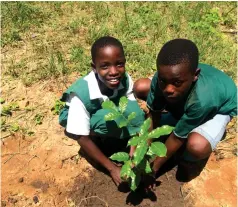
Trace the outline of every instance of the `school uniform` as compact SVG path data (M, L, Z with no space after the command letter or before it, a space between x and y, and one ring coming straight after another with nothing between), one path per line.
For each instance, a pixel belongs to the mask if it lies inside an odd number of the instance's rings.
M118 88L113 90L113 95L109 97L102 94L98 85L97 79L93 71L87 75L79 79L71 85L63 95L61 101L67 102L64 108L61 112L59 118L59 123L65 128L67 132L76 135L89 135L91 131L98 136L107 138L128 139L132 136L139 132L140 127L144 120L144 112L140 108L133 94L132 90L133 86L133 82L130 76L126 72ZM136 112L136 118L132 120L128 126L121 128L118 127L117 124L120 120L106 121L104 120L104 116L109 113L110 110L102 109L102 105L103 101L108 100L112 100L118 107L119 101L122 96L126 96L128 99L128 104L126 109L123 115L127 116L132 112Z
M171 106L166 101L158 85L158 72L155 73L151 83L151 88L147 100L147 106L153 111L160 111L165 110L169 112L161 117L161 125L167 124L175 127L173 131L177 137L186 139L190 133L197 132L207 139L211 145L212 151L223 137L227 125L232 117L237 115L237 88L233 80L223 72L207 64L199 64L198 67L201 70L197 80L191 87L187 97L180 103L175 106ZM195 159L190 157L192 161Z

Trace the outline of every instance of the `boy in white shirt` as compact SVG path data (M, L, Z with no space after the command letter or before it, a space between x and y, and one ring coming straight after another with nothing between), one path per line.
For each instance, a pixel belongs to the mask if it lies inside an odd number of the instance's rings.
M92 61L91 65L93 70L87 75L79 79L69 87L67 91L63 95L61 100L66 102L66 106L61 112L59 118L60 124L66 128L66 135L71 138L76 139L84 152L93 160L108 170L113 180L117 186L121 183L120 172L120 168L109 159L102 150L100 146L96 144L93 140L97 141L103 145L102 140L109 140L113 145L108 147L113 148L120 142L126 147L127 140L133 135L139 131L140 127L144 120L144 114L134 97L132 90L133 86L133 82L129 75L125 71L125 65L126 61L122 44L119 40L109 36L105 36L100 38L93 43L91 50ZM107 122L104 120L104 116L109 112L101 107L102 102L109 99L118 105L119 100L122 96L126 96L128 99L128 104L125 113L130 114L133 110L137 115L128 127L117 128L116 120Z

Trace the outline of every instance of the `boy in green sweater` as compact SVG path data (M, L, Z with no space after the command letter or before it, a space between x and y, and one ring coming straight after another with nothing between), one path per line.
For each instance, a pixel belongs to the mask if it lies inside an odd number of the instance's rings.
M198 165L199 161L207 159L223 136L227 125L233 116L237 116L237 88L232 79L223 72L209 65L203 64L199 64L199 53L197 47L192 41L185 39L175 39L166 43L160 51L157 57L157 71L152 80L143 78L135 82L134 87L134 92L137 97L147 98L147 106L149 109L148 117L152 117L154 125L162 125L166 124L175 126L174 131L170 134L165 142L167 149L167 156L162 158L157 156L153 164L153 171L156 174L165 162L180 149L184 149L182 157L178 166L177 178L182 181L188 181L195 177L191 170Z
M109 36L105 36L100 38L94 42L91 49L92 63L91 62L92 71L87 75L79 79L69 87L67 91L63 95L61 99L62 101L66 102L65 108L60 112L59 121L62 126L65 127L67 136L76 140L89 158L103 167L109 172L116 185L121 184L120 171L120 167L111 161L105 151L115 152L114 148L120 152L126 145L129 138L140 130L140 126L143 122L145 117L143 112L140 108L132 92L133 82L130 76L125 71L125 67L126 61L122 44L119 40ZM105 122L104 117L109 111L101 107L102 102L108 99L112 101L118 106L121 96L126 96L128 99L128 104L124 114L128 115L133 111L137 113L137 117L133 119L130 126L121 129L117 127L116 121Z

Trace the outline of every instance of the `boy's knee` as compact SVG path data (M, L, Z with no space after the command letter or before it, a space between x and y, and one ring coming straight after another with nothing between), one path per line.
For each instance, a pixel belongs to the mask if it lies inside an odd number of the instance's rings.
M207 158L211 153L212 151L210 143L201 135L197 133L194 132L189 135L186 147L187 151L197 159L199 159L199 160Z
M133 90L135 96L140 99L145 100L147 99L147 96L149 92L150 88L151 80L148 78L142 78L140 79L139 79L134 83Z

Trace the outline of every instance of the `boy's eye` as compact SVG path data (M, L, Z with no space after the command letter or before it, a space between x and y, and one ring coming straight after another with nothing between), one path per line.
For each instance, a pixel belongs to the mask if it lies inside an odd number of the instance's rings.
M174 85L177 87L181 86L182 82L183 81L176 81L175 80Z
M105 65L101 65L100 68L105 69L106 69L110 66L106 64Z
M125 65L125 63L121 62L116 64L118 65L116 66L120 67L124 67Z
M159 83L162 84L166 83L161 79L159 79Z

